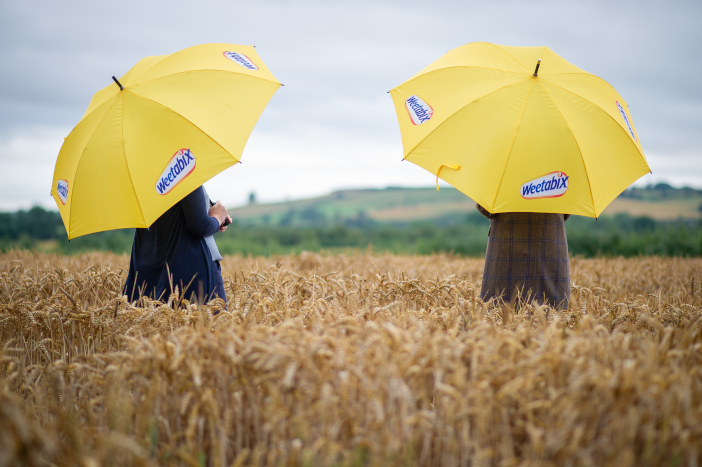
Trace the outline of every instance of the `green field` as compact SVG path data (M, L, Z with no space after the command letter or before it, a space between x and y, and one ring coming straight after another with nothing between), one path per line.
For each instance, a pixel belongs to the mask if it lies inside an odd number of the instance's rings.
M454 188L443 188L439 191L433 188L389 188L382 189L366 189L337 191L325 196L308 199L266 204L253 204L229 210L233 217L242 225L251 226L262 225L307 226L334 224L365 225L370 223L409 224L414 222L429 221L442 225L454 224L462 221L466 215L475 212L475 202ZM634 217L643 216L662 221L702 218L702 190L672 188L663 183L652 187L631 189L624 192L608 206L603 215L608 216L624 213Z
M338 253L357 250L409 254L453 253L462 256L478 257L485 254L489 221L478 213L473 202L455 189L416 189L388 188L339 191L319 198L268 204L254 204L229 210L234 221L226 233L215 236L220 250L224 254L262 255L299 253L304 250ZM570 254L588 257L654 255L667 256L702 256L702 191L687 189L673 189L666 185L628 190L612 203L598 220L574 215L566 224ZM22 249L73 254L94 250L130 253L134 229L104 232L83 236L68 242L59 214L36 207L30 210L13 213L0 213L0 251Z

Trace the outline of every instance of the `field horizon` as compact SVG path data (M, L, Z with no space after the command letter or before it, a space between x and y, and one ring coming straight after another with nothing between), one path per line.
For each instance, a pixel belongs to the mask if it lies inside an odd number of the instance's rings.
M453 187L443 187L438 191L432 187L419 188L391 187L382 188L365 188L336 190L325 195L303 199L265 203L257 203L254 198L249 204L230 208L231 217L243 225L273 225L280 224L297 226L342 223L354 220L361 216L373 222L395 224L406 224L423 221L450 223L450 219L461 219L476 212L475 202ZM675 188L663 183L641 188L635 186L624 191L604 210L603 216L612 216L623 213L633 216L646 216L659 221L667 221L679 219L702 219L702 191L690 188Z

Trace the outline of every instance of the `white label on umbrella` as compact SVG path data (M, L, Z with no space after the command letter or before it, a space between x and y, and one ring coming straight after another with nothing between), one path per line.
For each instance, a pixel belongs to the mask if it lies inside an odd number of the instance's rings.
M405 105L412 122L415 125L419 125L430 119L433 115L433 108L416 95L411 95L406 101Z
M246 55L236 52L224 51L223 55L238 64L248 69L253 70L259 70L258 66L253 63Z
M521 188L521 196L526 199L530 199L553 198L562 196L568 190L569 182L569 177L564 172L556 171L547 174L523 184Z
M57 183L57 192L58 196L64 205L65 205L67 201L69 188L68 187L68 182L65 180L59 180Z
M196 165L196 161L190 149L183 148L177 151L171 159L163 172L157 181L156 186L156 190L160 195L164 195L168 193L194 170Z
M621 105L618 101L615 101L618 108L623 118L623 119L627 126L631 134L635 141L637 141L636 137L633 131L633 129L630 123L626 113Z

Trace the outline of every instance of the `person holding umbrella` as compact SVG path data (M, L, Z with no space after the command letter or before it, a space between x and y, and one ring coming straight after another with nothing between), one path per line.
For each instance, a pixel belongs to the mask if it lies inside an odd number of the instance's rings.
M113 76L108 86L95 93L83 117L66 138L57 158L51 190L70 239L95 232L136 227L129 274L124 290L130 301L144 295L166 300L175 287L189 299L194 292L199 302L217 296L226 300L219 262L221 258L212 235L219 230L224 231L230 218L220 202L212 206L202 185L220 172L240 162L245 144L255 124L271 97L281 85L262 61L253 46L216 43L198 45L167 55L145 57L118 79Z
M224 232L231 219L223 205L218 202L211 206L204 186L200 186L167 211L148 228L136 229L131 253L129 272L123 292L132 301L143 296L165 300L177 287L182 297L202 303L218 297L226 302L226 298L220 264L222 257L217 248L213 235L218 231Z
M564 224L569 215L596 217L630 184L650 171L624 99L605 81L571 64L547 47L518 47L476 42L453 49L390 92L401 129L404 158L436 176L446 181L477 203L479 211L491 221L481 295L486 300L496 297L511 300L518 296L566 309L570 290L569 266Z
M492 214L477 203L477 210L491 221L480 295L483 300L498 298L507 302L512 302L518 299L528 303L534 300L538 303L561 309L568 309L570 290L570 275L568 249L564 222L571 216L567 214L539 213L504 213Z

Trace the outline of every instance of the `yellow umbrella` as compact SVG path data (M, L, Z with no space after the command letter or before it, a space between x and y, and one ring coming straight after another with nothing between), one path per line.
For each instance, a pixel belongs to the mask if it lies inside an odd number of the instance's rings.
M95 94L85 114L65 140L57 159L51 193L57 204L70 239L93 232L130 227L148 227L163 213L210 178L239 161L246 142L258 118L280 84L260 59L253 47L230 44L206 44L188 48L170 55L146 57L119 79Z
M625 101L607 82L574 66L546 47L513 47L482 43L470 43L451 51L391 91L401 130L405 158L446 181L493 213L506 212L552 212L597 217L615 197L649 170Z

